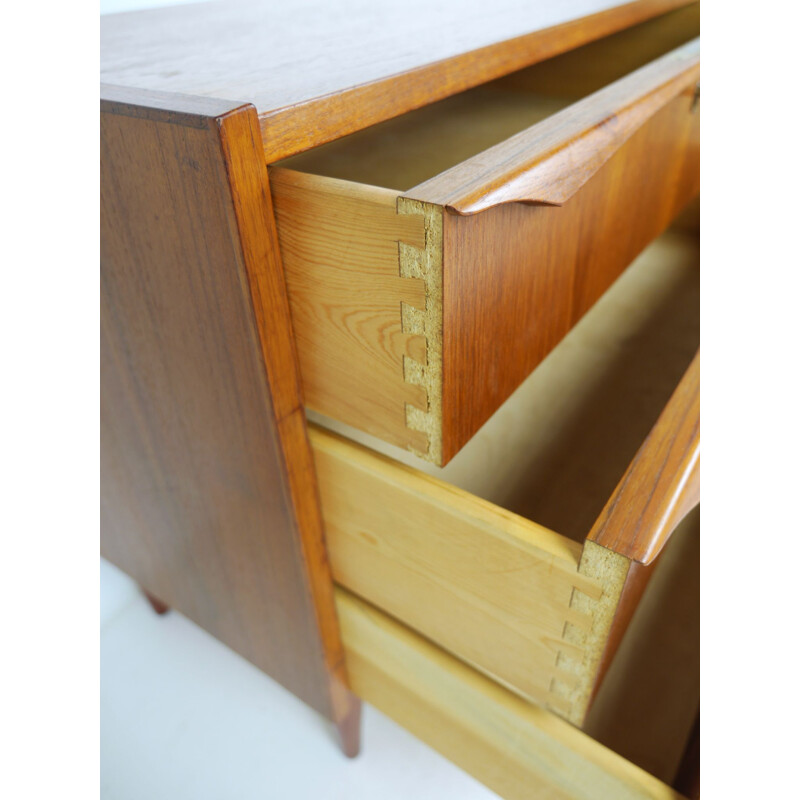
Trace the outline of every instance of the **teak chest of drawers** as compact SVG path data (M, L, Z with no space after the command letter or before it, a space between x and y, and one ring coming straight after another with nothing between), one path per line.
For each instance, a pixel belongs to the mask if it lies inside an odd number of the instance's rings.
M576 0L439 9L415 2L398 10L361 6L327 17L323 3L289 10L254 2L211 4L108 17L103 23L102 154L102 549L153 596L186 614L337 724L346 753L358 751L359 696L371 702L506 797L667 797L697 709L697 681L691 668L656 693L647 688L648 657L693 666L696 612L676 597L692 595L696 529L699 486L698 246L691 205L699 190L699 14L697 4L649 0L627 3ZM637 759L663 780L626 761L574 725L627 752L620 720L626 696L648 704L662 691L671 704L667 720Z

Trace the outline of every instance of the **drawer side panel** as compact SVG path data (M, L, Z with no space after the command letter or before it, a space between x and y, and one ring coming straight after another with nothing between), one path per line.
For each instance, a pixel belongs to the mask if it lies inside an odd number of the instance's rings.
M441 414L437 413L441 381L441 323L430 326L425 321L430 314L441 320L440 215L419 213L412 205L398 214L396 191L307 174L275 167L269 174L306 406L424 457L437 459ZM428 257L434 240L437 244L433 257ZM437 336L429 342L428 328Z
M596 601L604 594L600 582L577 572L582 546L459 490L314 427L311 433L334 580L526 697L569 716L571 698L560 686L575 687L580 678L574 666L584 664L584 650L564 637L572 628L588 632L593 628L591 615L570 608L575 590ZM571 657L570 670L559 669L556 661L566 653Z

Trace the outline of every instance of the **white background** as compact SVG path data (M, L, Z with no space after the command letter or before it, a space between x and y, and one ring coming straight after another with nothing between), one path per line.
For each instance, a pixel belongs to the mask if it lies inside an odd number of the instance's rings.
M174 780L173 766L196 771L195 798L212 784L205 767L238 758L238 781L207 795L220 798L266 796L269 783L247 784L265 774L272 733L261 725L286 698L266 688L268 680L201 643L203 636L178 618L155 620L117 583L119 615L107 618L103 633L104 687L100 687L98 571L98 265L97 8L91 4L39 3L6 5L0 35L3 83L3 190L0 320L2 497L0 602L3 635L0 797L91 798L99 795L101 697L117 696L115 686L152 687L113 711L133 742L126 753L104 711L104 758L144 800L157 796L156 779ZM706 0L703 6L703 666L703 785L705 798L784 797L795 794L798 697L795 609L800 558L798 522L798 299L797 14L792 3L732 4ZM350 765L365 775L367 758L383 759L405 735L366 716L366 760ZM334 751L325 730L298 710L291 713L304 749L319 745L322 759ZM205 648L210 666L187 673L180 690L165 683L194 648ZM196 734L204 743L192 763L163 743L188 741ZM385 766L406 797L419 792L388 758ZM469 780L450 772L461 797L478 791ZM186 693L202 684L208 696L196 703ZM321 769L315 759L303 758L303 770ZM232 687L222 673L230 668L238 677ZM226 715L240 708L239 722ZM238 704L224 693L241 693ZM379 797L393 785L383 781Z
M177 800L283 798L339 800L372 800L376 798L428 800L491 800L497 796L372 707L363 707L363 752L352 762L342 755L334 739L332 726L274 681L175 611L158 618L131 579L104 560L101 565L101 754L102 795L105 800Z

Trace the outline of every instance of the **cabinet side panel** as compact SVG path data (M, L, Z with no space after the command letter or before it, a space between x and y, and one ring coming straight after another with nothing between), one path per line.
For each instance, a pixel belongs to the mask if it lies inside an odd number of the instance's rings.
M270 235L271 207L255 109L213 101L182 107L181 97L166 111L164 98L141 98L110 88L101 109L101 552L162 601L176 608L325 715L341 723L352 709L352 700L344 688L344 668L318 506L316 478L311 464L285 294ZM270 312L262 319L254 316L253 291Z

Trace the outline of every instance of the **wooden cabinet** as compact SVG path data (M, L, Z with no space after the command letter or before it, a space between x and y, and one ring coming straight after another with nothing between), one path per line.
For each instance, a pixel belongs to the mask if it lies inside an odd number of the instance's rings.
M569 3L467 3L448 9L406 4L402 12L363 7L339 18L320 3L306 16L250 2L168 9L104 19L102 93L103 552L163 602L173 605L277 679L338 726L346 753L358 751L358 696L372 702L505 797L666 797L699 702L692 670L692 607L684 608L686 646L660 645L684 654L674 710L659 736L639 737L661 760L626 750L625 731L612 724L625 697L648 672L645 652L666 628L653 616L690 568L658 568L691 551L671 536L699 500L698 250L696 229L680 215L699 191L699 7L684 2L575 0ZM649 767L655 778L572 726L580 726Z

